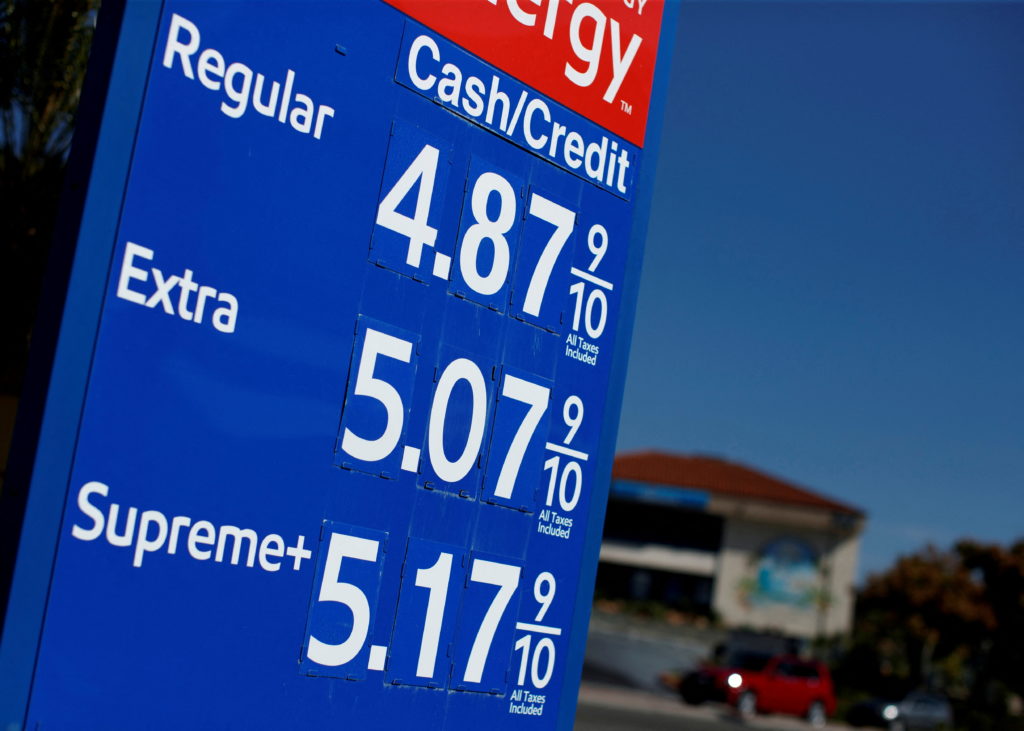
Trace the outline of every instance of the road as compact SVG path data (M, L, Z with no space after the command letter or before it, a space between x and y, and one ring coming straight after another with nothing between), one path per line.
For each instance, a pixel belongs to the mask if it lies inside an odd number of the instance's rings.
M625 731L635 729L639 731L723 731L727 729L735 731L737 724L728 724L717 720L689 719L682 720L676 717L616 709L611 709L581 705L578 709L575 726L576 731Z
M675 694L667 690L659 681L660 674L666 671L681 672L695 668L701 659L708 655L715 638L682 632L677 629L638 624L616 618L595 614L591 621L588 636L583 679L606 684L641 689L675 698Z
M710 648L706 644L692 639L651 635L635 632L623 632L620 628L604 627L596 624L590 628L587 645L584 678L667 694L667 690L659 683L659 674L664 671L685 671L696 667L700 659L708 654Z
M663 672L684 672L694 668L721 638L713 633L697 633L669 627L660 627L597 614L591 621L575 728L579 731L720 731L809 731L811 727L800 719L784 716L760 716L747 722L741 721L726 705L711 703L695 708L682 703L677 694L664 686L658 679ZM830 723L828 728L838 730L845 727Z
M675 697L619 685L586 682L581 685L575 725L576 731L721 731L811 731L811 727L800 719L783 716L762 716L743 722L733 714L732 709L722 704L711 703L696 707L687 706ZM835 731L846 731L846 726L830 723L828 729Z
M725 716L727 709L707 706L699 708L689 708L674 698L663 697L657 694L604 684L584 683L581 687L575 725L576 731L681 731L737 731L740 727L738 721Z

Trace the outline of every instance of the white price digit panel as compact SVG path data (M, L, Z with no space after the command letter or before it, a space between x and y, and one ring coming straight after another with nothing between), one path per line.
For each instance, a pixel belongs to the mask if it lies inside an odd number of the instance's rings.
M424 445L426 457L421 464L420 484L430 489L440 489L476 499L481 479L480 463L491 415L494 390L493 365L484 362L477 356L451 348L442 348L436 371Z
M513 253L518 248L522 209L523 180L474 155L471 162L467 196L463 209L456 252L457 266L453 268L450 289L453 293L501 312L505 312L508 299L508 283Z
M569 273L575 247L579 184L573 180L546 180L543 186L531 185L512 287L510 313L514 317L554 332L561 331Z
M460 591L465 582L464 551L459 547L416 538L411 538L408 545L386 676L388 684L413 685L438 688L446 687L451 667L450 645L455 626Z
M571 327L573 331L583 334L592 339L600 338L604 332L608 322L609 308L609 295L614 289L614 284L598 275L599 267L609 249L609 236L605 226L594 223L587 232L587 246L591 256L585 268L573 267L570 271L574 282L568 289L573 298Z
M368 670L383 671L385 662L387 646L371 644L372 619L377 613L377 603L387 539L386 533L325 520L322 531L315 586L309 610L302 668L307 674L358 679L364 678Z
M506 688L506 675L512 648L521 568L502 559L474 552L470 558L469 576L463 593L453 648L454 663L451 687L457 690L471 690L490 693L503 693Z
M451 144L410 123L395 121L393 128L370 247L370 261L420 280L435 278L447 281L451 262L452 237L438 236L444 217L445 192L450 168Z
M545 445L548 456L543 465L543 470L547 473L546 492L543 503L547 507L556 507L567 513L572 511L577 507L583 491L583 464L589 459L589 455L575 446L574 441L584 421L584 403L578 395L569 395L563 403L561 410L562 424L556 424L552 431L565 434L560 440L549 442Z
M543 455L543 437L548 431L551 383L534 375L522 373L509 368L503 368L484 482L483 496L486 501L530 511L534 510L534 492L539 481Z
M536 612L529 621L521 621L516 624L517 639L514 646L514 657L515 685L520 686L528 685L537 690L544 689L550 683L555 672L558 652L557 640L562 636L562 628L550 622L549 611L555 602L557 581L551 572L544 571L537 576L532 585L532 603L524 597L523 604L524 611L530 607L535 608Z
M355 468L393 478L408 462L405 451L398 448L406 443L408 418L417 369L416 347L419 339L415 334L361 316L357 322L355 342L334 463L343 467Z

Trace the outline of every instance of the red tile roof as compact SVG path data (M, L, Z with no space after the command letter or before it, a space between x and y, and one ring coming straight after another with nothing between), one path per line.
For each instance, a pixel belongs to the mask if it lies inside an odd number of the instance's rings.
M739 464L712 457L700 456L688 456L655 451L617 454L613 468L613 479L701 489L717 494L797 505L853 515L862 516L863 511Z

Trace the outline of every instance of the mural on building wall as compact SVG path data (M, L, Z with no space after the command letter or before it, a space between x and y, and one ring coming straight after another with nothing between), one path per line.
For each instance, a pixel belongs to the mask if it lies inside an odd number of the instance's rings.
M767 543L752 559L747 573L740 581L738 587L738 597L741 603L748 608L760 607L774 604L802 610L808 610L828 605L828 596L820 584L817 553L807 542L791 537L782 537Z

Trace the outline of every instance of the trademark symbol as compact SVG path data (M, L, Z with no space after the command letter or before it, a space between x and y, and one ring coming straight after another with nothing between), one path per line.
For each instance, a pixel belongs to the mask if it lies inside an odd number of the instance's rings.
M632 115L632 105L624 100L620 100L620 109L628 115Z

